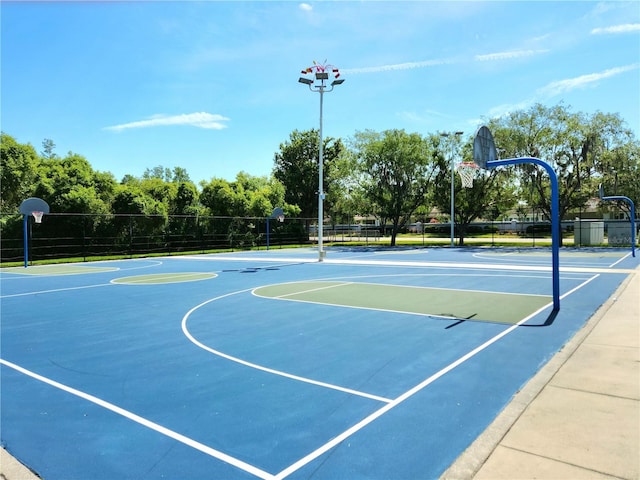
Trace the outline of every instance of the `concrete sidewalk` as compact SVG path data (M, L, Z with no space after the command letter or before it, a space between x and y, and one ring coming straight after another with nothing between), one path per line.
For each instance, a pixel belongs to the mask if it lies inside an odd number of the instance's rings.
M640 479L640 268L638 268L575 336L523 389L487 429L440 478L449 480L520 479ZM0 453L0 478L8 480L38 480L36 476L2 449Z
M517 394L512 402L443 475L441 479L510 479L623 479L636 480L640 478L640 267L631 275L565 347Z

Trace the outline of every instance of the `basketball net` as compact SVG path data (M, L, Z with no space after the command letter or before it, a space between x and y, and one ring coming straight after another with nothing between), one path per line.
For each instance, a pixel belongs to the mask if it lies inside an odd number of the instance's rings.
M463 188L472 188L474 179L477 171L479 167L473 162L462 162L456 166L456 169L461 178Z
M31 212L35 220L35 223L40 224L42 221L43 216L44 212L40 211L34 211L32 212Z

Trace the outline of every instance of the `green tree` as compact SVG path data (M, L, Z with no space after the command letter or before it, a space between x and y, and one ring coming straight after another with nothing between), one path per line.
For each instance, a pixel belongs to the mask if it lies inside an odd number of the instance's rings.
M459 174L454 174L454 223L459 245L464 245L464 240L469 227L474 220L485 217L490 217L498 212L508 210L516 203L513 168L501 168L484 171L479 170L474 179L473 186L469 188L464 188ZM431 141L438 145L438 152L437 157L438 171L432 194L433 202L440 212L451 212L451 145L447 142L442 142L439 136L432 136ZM471 144L466 144L463 149L462 156L468 160L472 157Z
M144 215L148 213L147 206L151 201L139 187L121 186L116 193L113 203L113 213L118 214L125 214Z
M1 132L0 139L0 211L5 212L17 211L20 204L24 199L32 196L34 192L33 187L37 174L39 158L34 148L30 145L19 144L13 137Z
M57 158L57 156L54 151L56 146L52 139L45 139L42 143L43 150L40 154L42 157L48 160Z
M214 177L208 182L202 184L202 191L200 196L201 204L206 207L208 215L219 216L244 216L246 211L246 199L243 191L237 192L237 184L231 183L224 179Z
M601 177L597 179L602 183L605 195L610 196L625 196L631 199L635 206L636 210L636 217L640 218L640 142L633 140L623 145L617 146L607 151L601 156L599 165ZM630 216L630 205L624 201L618 201L616 206ZM612 208L612 202L607 202L602 205L603 208L608 209Z
M437 174L437 166L434 160L432 145L429 141L416 133L409 134L402 130L388 130L381 133L368 130L355 133L351 147L358 169L357 176L365 198L375 214L379 216L383 224L390 222L392 227L390 245L395 246L397 233L406 225L416 210L427 203L427 195Z
M548 162L557 174L559 187L559 214L562 219L568 212L583 208L588 199L597 195L597 183L611 178L611 174L619 168L633 175L633 154L633 135L618 115L598 113L591 115L570 112L570 108L561 104L551 107L536 104L526 111L517 111L499 119L492 120L489 125L493 133L498 148L503 158L533 156ZM518 166L520 192L534 192L532 199L534 207L539 208L547 219L551 218L551 199L549 178L545 171L532 164ZM611 155L613 150L626 151L621 155ZM632 158L630 168L622 166L629 160L629 154Z
M42 198L49 204L52 213L79 214L87 214L86 216L70 215L56 218L54 222L50 220L48 230L51 234L62 237L79 239L92 234L107 223L104 215L111 213L111 204L117 184L111 173L95 172L88 161L81 155L70 152L63 158L55 156L40 159L33 185L33 195Z
M173 215L195 215L199 213L199 193L197 187L191 182L186 181L179 183L177 190L170 208L170 213Z
M319 171L318 167L319 149L319 132L315 129L302 132L294 129L288 141L280 144L280 151L275 154L273 176L284 185L285 189L284 201L291 205L297 205L300 209L301 216L307 218L316 218L318 211L318 185ZM325 137L323 141L323 178L324 190L329 199L332 188L331 179L331 173L336 161L344 150L344 146L341 140ZM327 211L331 210L331 204L327 202Z
M178 186L175 184L156 177L148 178L142 180L139 185L143 192L157 202L164 205L167 212L169 211L170 207L174 202L177 192Z
M354 223L356 215L366 216L372 213L368 200L365 198L364 183L364 174L358 167L358 160L355 154L350 149L346 149L336 160L332 169L328 180L332 187L330 192L327 194L328 202L330 206L330 216L335 223Z
M160 165L153 168L146 168L142 176L142 179L159 179L169 183L174 183L189 182L191 181L186 169L179 167L175 167L172 169Z
M93 170L90 164L83 156L70 152L67 156L61 159L57 158L41 160L35 183L34 194L48 202L53 213L101 213L110 211L110 203L116 184L111 174L97 173ZM95 210L76 210L82 205L86 206L92 205ZM69 198L76 198L75 202L70 202ZM81 197L84 201L78 202Z

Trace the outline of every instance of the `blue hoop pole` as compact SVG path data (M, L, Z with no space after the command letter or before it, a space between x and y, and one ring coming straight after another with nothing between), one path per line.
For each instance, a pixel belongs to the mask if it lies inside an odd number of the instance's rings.
M24 267L27 268L28 266L28 246L29 248L28 239L28 215L23 215L24 220L23 221L23 233L24 255Z
M267 217L266 220L266 249L269 250L270 244L270 217Z
M636 229L635 224L635 209L634 202L629 198L625 196L606 196L601 198L602 201L614 201L619 200L628 202L630 206L631 212L630 216L631 228L631 242L632 256L635 257L635 250L636 238L635 233Z
M551 183L551 216L552 238L552 258L553 308L554 312L560 310L559 277L559 256L560 234L559 203L559 192L557 176L555 172L549 164L537 158L531 157L488 161L486 167L491 168L502 166L529 163L533 163L543 167L549 175Z

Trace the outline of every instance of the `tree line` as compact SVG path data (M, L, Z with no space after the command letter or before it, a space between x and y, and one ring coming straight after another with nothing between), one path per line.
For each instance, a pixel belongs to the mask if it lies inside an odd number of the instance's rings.
M21 200L33 196L43 198L55 213L97 215L90 229L99 230L100 215L121 214L152 216L165 226L172 216L198 217L267 218L276 206L282 208L288 218L317 219L319 134L316 129L305 131L294 130L274 154L272 175L255 177L241 170L233 181L215 177L195 185L184 168L159 166L147 169L141 177L126 175L119 182L111 173L95 171L87 159L72 151L62 158L56 154L53 140L45 139L39 154L31 144L22 144L3 132L0 140L1 176L0 214L3 228L15 220ZM351 223L355 217L371 217L390 227L392 246L398 233L416 218L428 221L434 211L447 222L451 199L451 168L454 161L472 161L473 136L409 133L399 128L379 132L368 130L355 132L349 139L323 138L326 222ZM603 183L607 195L626 195L637 204L640 199L640 144L619 114L571 112L570 107L560 104L551 106L537 105L485 122L494 135L500 158L534 156L550 163L557 173L560 189L560 215L564 216L585 206L597 194L598 184ZM458 174L454 176L455 223L461 245L468 225L476 219L495 220L522 203L550 218L550 184L545 172L533 165L522 165L477 172L472 188L463 188Z

